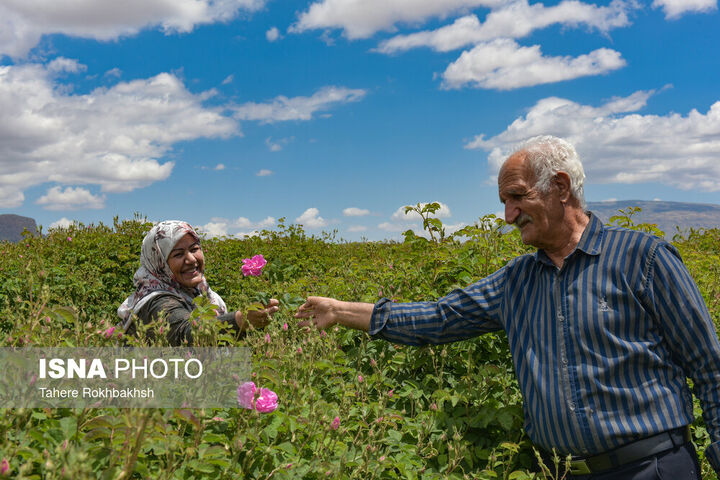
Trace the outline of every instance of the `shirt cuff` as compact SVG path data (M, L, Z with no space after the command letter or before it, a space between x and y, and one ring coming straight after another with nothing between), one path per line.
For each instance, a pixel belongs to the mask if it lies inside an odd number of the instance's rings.
M720 442L716 442L709 445L705 451L705 456L713 468L716 473L720 475Z
M371 318L369 330L368 332L370 336L376 336L385 326L389 317L393 302L387 298L382 298L374 306Z
M227 325L235 334L240 333L240 328L235 320L235 311L229 312L218 316L218 321Z

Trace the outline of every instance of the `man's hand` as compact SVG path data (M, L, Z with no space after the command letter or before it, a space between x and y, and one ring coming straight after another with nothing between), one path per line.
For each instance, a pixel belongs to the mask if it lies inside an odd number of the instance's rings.
M369 303L360 303L340 301L332 298L311 296L307 298L306 303L300 306L294 318L308 319L298 323L299 326L307 326L312 324L322 330L338 324L351 328L361 330L368 331L373 310L374 305Z
M300 307L294 317L308 319L297 323L302 327L312 324L319 329L323 330L332 326L338 323L337 310L337 306L340 302L336 299L324 297L316 297L312 296L307 298L306 302Z

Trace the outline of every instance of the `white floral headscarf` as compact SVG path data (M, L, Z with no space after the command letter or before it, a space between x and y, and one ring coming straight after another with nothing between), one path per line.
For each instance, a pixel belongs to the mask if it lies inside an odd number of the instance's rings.
M145 237L141 248L140 267L134 275L133 281L136 289L121 305L116 312L123 321L123 331L127 331L133 320L132 314L137 312L150 300L157 295L171 293L192 308L194 297L205 294L212 304L218 305L217 313L222 314L227 312L225 303L219 295L211 290L204 276L200 284L194 288L188 288L183 286L176 281L167 262L167 258L177 242L188 233L199 243L199 237L190 225L182 221L171 220L161 222L154 226Z

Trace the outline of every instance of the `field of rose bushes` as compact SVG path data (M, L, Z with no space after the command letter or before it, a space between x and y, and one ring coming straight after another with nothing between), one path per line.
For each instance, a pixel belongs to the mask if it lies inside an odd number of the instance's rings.
M280 223L277 229L243 240L228 238L207 239L203 244L208 281L233 310L272 297L281 299L281 310L267 328L250 332L245 338L234 339L218 331L211 308L202 305L194 312L196 345L213 346L222 343L252 348L252 382L277 394L277 408L267 414L250 409L0 409L0 478L37 479L328 479L491 479L563 478L562 464L541 474L530 474L534 452L522 429L521 399L503 334L491 334L454 344L421 348L403 347L369 339L366 334L337 328L324 333L299 329L292 315L308 294L332 296L346 300L374 302L384 296L400 301L431 300L496 270L509 259L528 250L501 221L487 216L453 237L444 235L442 224L426 212L432 241L407 233L403 242L344 242L331 233L311 237L299 226ZM138 263L141 240L151 225L139 217L110 225L82 225L27 235L18 244L0 243L0 346L110 346L126 341L134 345L149 344L143 337L126 340L115 330L117 305L132 291L132 277ZM720 321L720 229L688 233L675 241L701 290L717 325ZM242 275L242 259L262 254L268 262L260 277ZM694 440L702 450L709 439L700 418L693 427ZM652 229L647 225L633 225L630 211L613 220L638 229ZM704 478L715 478L703 460Z

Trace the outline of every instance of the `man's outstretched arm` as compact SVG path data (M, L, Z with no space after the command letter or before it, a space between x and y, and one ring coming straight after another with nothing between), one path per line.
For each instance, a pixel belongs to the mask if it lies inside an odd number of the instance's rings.
M302 306L300 306L294 318L309 319L299 322L299 326L307 326L313 324L318 328L322 330L329 328L337 324L358 330L369 331L374 304L370 303L350 302L341 301L333 298L310 296Z

